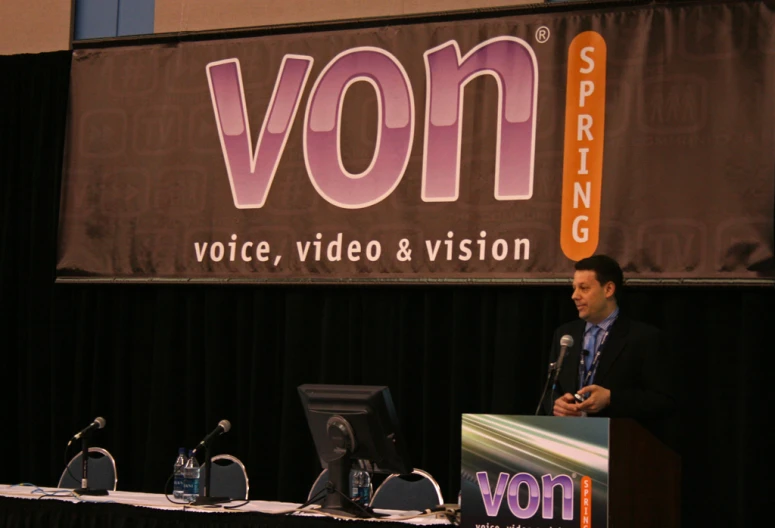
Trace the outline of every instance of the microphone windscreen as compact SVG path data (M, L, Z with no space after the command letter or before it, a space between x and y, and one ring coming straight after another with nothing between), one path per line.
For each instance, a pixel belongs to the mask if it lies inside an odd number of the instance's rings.
M98 429L101 429L105 427L106 421L103 417L97 417L96 419L95 417L94 423L97 423L98 425Z
M222 428L224 433L228 432L229 431L231 427L231 423L227 420L226 421L225 419L220 421L218 425Z
M561 340L560 341L561 346L569 347L573 346L574 342L573 336L565 334L567 335L562 336Z

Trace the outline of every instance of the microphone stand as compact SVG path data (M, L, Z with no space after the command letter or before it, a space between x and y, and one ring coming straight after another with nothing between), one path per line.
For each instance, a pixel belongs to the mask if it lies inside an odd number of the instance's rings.
M88 475L89 445L88 438L92 431L87 431L81 436L82 442L82 472L81 487L73 491L79 495L102 496L106 496L109 494L107 489L90 489L88 483Z
M212 463L210 448L210 444L208 441L205 445L205 460L204 464L205 472L205 480L202 492L192 504L193 505L212 505L226 503L230 502L232 499L228 497L214 497L210 496L211 492L211 485Z
M535 412L536 417L538 415L543 403L553 374L557 367L557 362L553 363L550 363L545 384L541 394L541 397Z

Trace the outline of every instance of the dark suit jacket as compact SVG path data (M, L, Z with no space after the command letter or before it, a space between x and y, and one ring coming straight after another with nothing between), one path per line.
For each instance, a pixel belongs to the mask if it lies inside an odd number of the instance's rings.
M633 320L620 313L610 330L601 352L597 371L593 383L611 391L611 405L596 415L614 418L626 417L635 419L666 443L674 447L674 438L676 399L674 390L675 362L668 350L661 333L656 327ZM547 414L551 415L555 399L566 393L574 393L579 387L579 366L586 322L580 319L561 326L555 331L550 361L556 361L559 354L561 336L568 334L573 337L574 345L568 349L558 380L557 389L547 400L545 407Z

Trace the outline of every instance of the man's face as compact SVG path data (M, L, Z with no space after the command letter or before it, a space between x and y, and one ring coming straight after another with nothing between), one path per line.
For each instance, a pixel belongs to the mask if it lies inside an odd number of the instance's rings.
M609 282L604 285L600 284L594 271L588 270L578 270L574 274L572 299L576 305L580 318L591 323L600 323L614 310L613 297L615 288L613 283Z

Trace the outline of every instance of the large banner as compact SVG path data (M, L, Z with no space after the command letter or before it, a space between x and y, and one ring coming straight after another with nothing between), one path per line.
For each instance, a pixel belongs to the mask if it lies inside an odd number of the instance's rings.
M770 2L731 2L705 5L629 7L603 11L562 12L224 40L76 51L73 60L68 147L63 185L57 271L59 279L294 281L555 281L570 277L574 261L598 252L617 257L630 279L706 281L742 280L775 281L773 226L775 194L775 6Z

